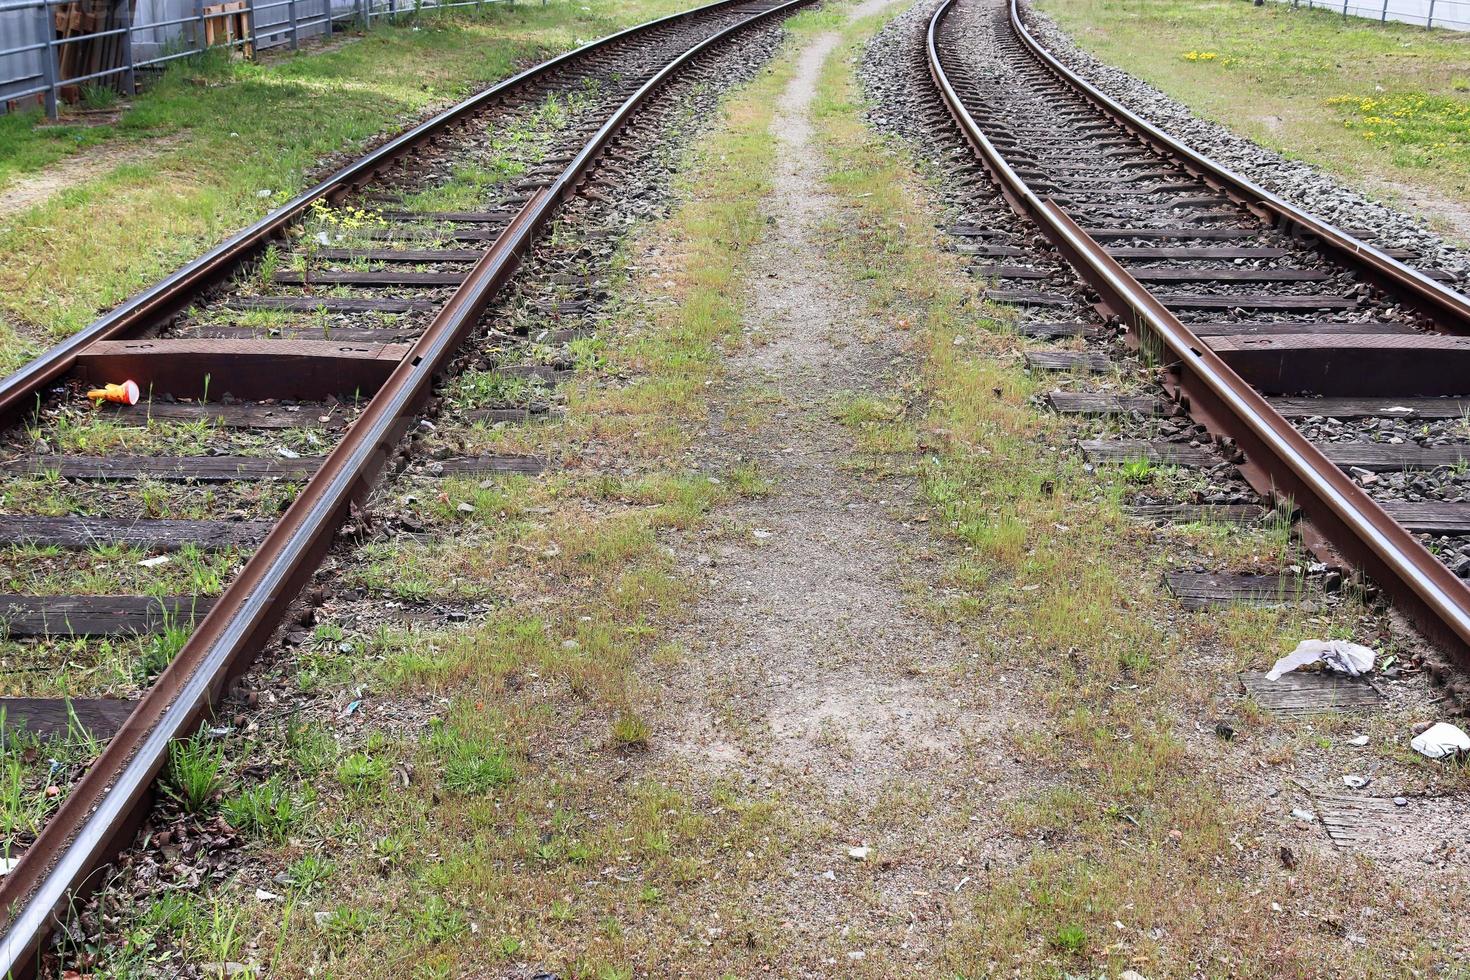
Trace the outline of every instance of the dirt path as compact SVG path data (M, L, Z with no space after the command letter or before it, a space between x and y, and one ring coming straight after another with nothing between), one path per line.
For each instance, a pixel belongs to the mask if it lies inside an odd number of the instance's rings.
M12 217L44 203L55 195L95 178L103 176L124 165L141 163L155 158L179 142L177 138L154 139L144 144L120 148L116 143L107 143L64 158L38 172L19 177L0 187L0 220Z
M868 791L910 766L910 757L951 752L961 732L957 706L936 692L919 671L943 671L961 655L958 636L937 629L906 608L903 581L917 574L929 537L890 516L913 498L906 480L868 478L850 469L853 432L834 418L844 400L890 393L906 364L899 333L867 320L855 288L825 260L817 228L832 202L821 192L821 163L806 120L818 69L838 40L828 33L802 52L795 79L782 98L775 128L782 149L768 214L775 223L752 265L775 273L757 280L749 297L746 328L757 341L728 365L730 386L715 403L720 422L705 437L729 456L754 461L775 486L771 496L725 511L727 519L752 528L741 540L719 543L710 557L713 593L699 611L696 633L705 647L705 688L718 689L735 721L725 731L712 731L706 696L690 704L690 745L713 743L712 761L744 768L783 769L814 793L835 798L850 790ZM732 421L750 391L780 396L776 415L754 432Z
M812 821L810 843L782 842L786 888L764 894L762 917L789 923L832 944L832 955L871 960L876 945L914 966L933 948L925 929L943 920L933 910L970 881L969 855L956 836L977 829L963 803L988 780L976 780L979 757L996 758L996 733L1010 723L1004 709L956 680L969 653L959 630L938 625L912 606L919 584L933 588L942 546L910 515L918 513L912 479L878 475L854 465L854 432L835 417L845 402L893 394L918 357L906 347L910 335L869 318L859 288L825 254L819 229L835 205L823 189L821 152L813 143L810 115L820 68L839 40L828 32L804 49L772 125L780 147L767 213L771 227L751 266L767 273L755 280L747 301L746 331L752 342L728 364L727 384L714 398L714 420L702 441L716 465L753 460L774 486L770 495L721 512L741 533L710 534L689 570L706 578L706 594L682 643L693 651L663 694L670 732L663 761L701 782L730 778L773 788ZM873 894L849 848L871 846L868 860L888 869ZM744 424L745 408L754 395L777 400L772 417L755 426ZM872 0L851 12L856 18L883 8Z
M1423 217L1435 231L1463 247L1470 247L1470 207L1463 202L1428 188L1382 178L1364 176L1364 181L1369 193L1386 200L1400 209Z

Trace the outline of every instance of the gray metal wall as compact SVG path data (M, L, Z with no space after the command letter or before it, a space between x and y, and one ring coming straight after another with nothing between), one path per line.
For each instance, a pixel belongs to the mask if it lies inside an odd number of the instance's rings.
M7 9L0 5L0 50L42 43L45 38L46 20L40 9ZM42 52L24 52L0 57L0 102L15 95L42 84Z
M1415 25L1463 31L1470 30L1470 0L1349 0L1345 3L1341 0L1280 0L1296 6L1322 9L1349 16L1381 21L1388 20Z

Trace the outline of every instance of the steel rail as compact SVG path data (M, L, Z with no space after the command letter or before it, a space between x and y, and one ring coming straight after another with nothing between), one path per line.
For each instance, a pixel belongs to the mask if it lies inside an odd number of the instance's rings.
M145 813L153 782L163 765L171 741L188 736L279 623L355 503L361 502L415 413L430 395L434 376L441 370L561 203L572 194L602 150L652 96L691 61L753 25L808 4L814 0L788 0L744 19L695 44L662 68L612 114L551 185L534 195L478 262L257 551L45 827L18 864L0 883L4 936L0 941L0 969L5 977L30 977L38 968L41 945L58 911L90 885L91 875L119 849Z
M1413 622L1465 665L1470 665L1470 590L1292 425L1078 225L1053 200L1040 198L1005 160L978 125L945 74L939 55L938 31L956 0L944 0L930 20L926 37L926 56L934 83L959 128L996 180L1018 214L1035 222L1084 279L1097 290L1106 308L1136 331L1151 333L1177 362L1178 382L1191 414L1214 430L1234 439L1258 471L1252 481L1260 491L1290 498L1337 550L1391 590ZM1010 0L1012 17L1016 17L1016 0Z
M40 392L72 370L79 353L96 341L122 338L125 334L154 325L182 310L203 291L227 279L241 265L276 240L318 200L332 202L358 188L398 158L498 100L537 79L593 53L675 21L742 4L746 0L719 0L713 3L642 23L573 49L507 78L447 109L353 161L163 279L130 297L77 333L48 350L0 381L0 425L13 424L26 410L34 408Z
M1282 231L1300 230L1320 240L1320 244L1343 263L1354 267L1377 285L1406 300L1446 330L1470 334L1470 299L1282 198L1177 139L1132 112L1057 59L1028 30L1020 14L1019 0L1008 0L1011 25L1029 52L1057 77L1138 138L1181 165L1213 183L1239 203L1275 219Z

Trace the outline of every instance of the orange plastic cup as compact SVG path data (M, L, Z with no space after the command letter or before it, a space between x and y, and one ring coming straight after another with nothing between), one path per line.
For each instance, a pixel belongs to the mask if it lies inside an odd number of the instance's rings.
M140 394L138 386L134 381L128 380L120 384L107 384L104 388L89 390L86 397L99 402L104 401L129 405L137 404Z

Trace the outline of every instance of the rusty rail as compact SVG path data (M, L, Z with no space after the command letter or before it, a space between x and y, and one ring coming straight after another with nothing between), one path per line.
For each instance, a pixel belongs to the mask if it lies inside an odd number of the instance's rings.
M1193 417L1239 443L1253 469L1258 491L1292 499L1332 546L1390 591L1416 625L1464 665L1470 666L1470 590L1292 425L1080 227L1053 199L1038 197L985 135L946 76L939 56L938 31L956 0L944 0L931 18L926 35L926 58L936 87L962 133L995 178L1013 209L1034 222L1100 296L1107 310L1136 331L1150 333L1177 362L1178 386ZM1343 259L1396 295L1436 311L1435 321L1449 320L1463 332L1470 332L1470 307L1465 298L1260 188L1165 135L1103 95L1041 49L1022 24L1016 0L1009 0L1011 23L1029 49L1062 80L1078 89L1103 111L1166 154L1224 185L1238 199L1316 234Z
M152 786L173 740L188 736L278 625L352 507L366 495L413 415L430 395L432 382L496 294L513 274L534 237L576 187L608 143L657 91L692 60L755 24L805 5L813 0L788 0L760 10L684 51L629 97L609 118L550 186L534 195L481 258L230 586L91 768L77 784L17 866L0 883L0 906L5 912L0 968L8 978L31 976L38 967L41 945L58 911L90 885L92 874L123 846L147 809ZM504 82L369 155L179 273L105 320L113 331L142 315L140 311L165 309L180 301L179 293L195 288L212 263L221 263L283 226L312 200L365 179L381 163L434 132L509 84ZM746 4L744 0L725 0L695 12ZM629 35L625 32L577 50L583 52ZM524 80L546 70L541 66L515 77Z

